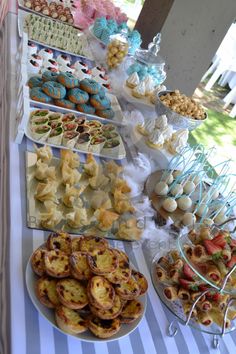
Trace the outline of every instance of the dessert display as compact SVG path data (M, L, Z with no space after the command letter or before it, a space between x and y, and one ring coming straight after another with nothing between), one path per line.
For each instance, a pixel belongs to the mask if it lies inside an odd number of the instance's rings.
M79 58L75 56L66 54L46 47L41 46L29 41L28 43L27 64L27 70L30 75L38 74L38 75L42 74L46 71L57 72L67 72L72 74L80 80L87 79L93 79L100 83L105 89L111 89L110 79L104 68L97 66L93 66L94 64L87 60Z
M76 110L86 114L98 116L102 118L109 119L114 118L115 114L111 103L112 95L107 95L104 88L97 81L87 78L79 81L79 79L69 72L58 72L45 71L42 75L42 80L34 76L29 79L28 84L30 88L29 95L32 100L44 103L47 103L72 110Z
M120 65L120 64L128 53L128 43L121 37L117 37L113 39L112 39L108 45L107 50L107 64L109 68L109 69L113 69Z
M149 287L145 276L133 269L126 254L119 249L110 247L109 243L105 240L94 236L87 236L71 237L67 232L55 232L48 235L47 242L34 251L30 259L34 289L27 287L31 297L31 290L35 291L37 301L55 313L54 323L65 333L80 337L81 332L89 331L96 337L104 339L109 338L118 333L122 326L126 326L129 333L129 324L134 323L138 324L145 311L145 301L143 297Z
M182 322L191 326L212 334L221 334L223 328L223 333L231 331L235 328L234 321L236 314L235 306L230 306L230 294L222 293L208 284L207 279L201 278L194 270L182 257L177 249L173 249L162 256L155 256L152 266L152 279L156 290L161 300L177 317ZM194 245L194 258L199 261L199 266L203 268L205 273L214 277L225 279L225 274L221 273L217 265L217 261L209 250L209 248L205 248L202 244ZM215 240L224 239L219 231L219 235L215 236ZM205 229L202 234L206 234ZM229 269L233 269L231 264ZM191 247L189 245L183 247ZM225 313L227 314L224 320Z
M234 214L233 210L236 203L234 191L229 188L229 182L232 181L233 176L224 174L215 176L214 166L210 167L207 162L207 153L201 147L197 146L192 150L189 148L182 148L180 155L175 155L169 164L167 170L154 172L148 179L146 183L146 191L152 202L153 207L156 209L158 222L165 223L168 218L171 218L175 226L179 227L186 226L192 227L196 221L209 225L214 223L219 224L223 223L229 217ZM224 162L222 172L227 168L228 162Z
M190 98L183 94L181 94L179 90L174 90L176 91L160 94L159 97L160 101L167 107L179 114L186 117L197 120L203 120L206 118L206 114L203 108L192 98Z
M72 12L72 10L70 2L69 1L66 7L63 3L63 2L58 3L53 1L41 0L23 0L22 3L23 6L28 9L40 13L45 16L51 17L53 19L68 23L68 24L73 25L74 23Z
M130 30L126 22L118 23L113 19L107 19L103 17L99 18L97 18L94 23L92 29L92 31L96 38L98 38L104 45L108 45L110 40L110 38L117 36L115 35L120 35L125 33L126 35L127 40L129 49L129 53L133 55L138 48L140 47L141 43L142 42L140 33L136 30Z
M75 10L73 11L74 17L74 21L77 26L82 29L86 29L95 22L95 24L97 19L102 18L105 20L112 20L116 21L118 25L127 22L128 18L126 14L116 5L112 1L108 0L81 0L75 2Z
M84 116L78 116L72 113L68 113L64 114L60 112L55 112L45 109L39 109L31 111L28 124L28 137L37 142L43 142L49 144L76 150L86 153L90 152L97 155L116 159L125 158L125 150L122 139L117 129L117 127L112 124L103 124L99 121L95 120L89 120Z
M55 21L51 19L36 15L32 13L27 15L24 20L24 31L28 33L29 39L36 41L43 44L73 53L76 55L80 55L88 58L93 60L92 54L87 41L87 37L81 32L77 29L65 23Z
M36 154L32 153L27 153L27 184L28 206L28 226L53 230L62 228L73 233L84 232L88 234L95 234L99 236L106 237L129 240L140 240L142 233L142 229L138 227L135 208L134 208L129 194L131 189L125 180L121 178L122 167L113 161L101 163L97 163L91 153L87 155L86 163L80 163L79 155L69 150L61 150L61 159L53 158L51 150L49 146L45 146L40 148L36 148Z
M143 122L143 123L136 126L136 130L141 136L147 146L152 149L165 149L169 153L173 155L180 153L183 148L187 145L188 137L189 134L187 129L182 129L174 132L172 125L168 124L166 115L162 115L154 119L150 119Z

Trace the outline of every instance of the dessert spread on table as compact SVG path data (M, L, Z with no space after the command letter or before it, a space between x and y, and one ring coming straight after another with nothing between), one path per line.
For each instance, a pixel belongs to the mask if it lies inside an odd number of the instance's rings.
M46 145L35 147L35 152L26 151L27 227L51 231L46 242L33 252L26 273L28 291L36 307L50 322L64 332L85 340L95 341L95 336L104 340L111 338L117 339L129 333L138 325L145 313L146 295L148 284L144 275L133 268L126 253L109 245L107 238L122 241L147 241L147 248L151 250L151 241L159 243L159 231L154 224L167 224L164 230L175 244L175 249L158 250L150 268L154 287L161 300L180 322L214 335L233 331L236 313L231 300L236 288L236 246L230 226L224 224L234 213L236 199L231 182L234 176L229 174L229 162L222 162L220 172L208 163L208 159L212 152L199 145L190 147L188 143L189 131L206 120L207 114L202 106L178 90L170 91L164 86L166 77L165 62L159 54L161 35L157 34L146 49L140 47L142 40L139 31L128 28L126 15L109 0L71 1L24 0L19 4L30 12L19 12L19 28L27 32L22 40L28 55L22 55L21 71L27 70L27 86L22 99L28 102L29 110L23 116L23 132L32 140ZM123 92L122 110L127 110L126 101L136 105L145 118L140 120L137 111L129 115L126 111L122 129L116 128L118 111L123 114L116 95L121 98ZM139 163L130 140L131 130L142 144ZM168 166L160 170L157 161L161 154L168 156ZM127 160L118 165L115 159L125 159L128 147ZM149 231L153 228L155 234L152 240ZM95 159L94 155L107 158L107 160ZM111 87L116 96L107 92ZM90 333L84 338L81 333ZM78 235L73 238L69 233ZM52 310L46 313L44 308Z

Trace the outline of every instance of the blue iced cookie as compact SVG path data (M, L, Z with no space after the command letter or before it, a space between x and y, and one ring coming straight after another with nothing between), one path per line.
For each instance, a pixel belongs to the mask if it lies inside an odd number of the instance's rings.
M101 85L99 83L92 79L84 79L80 81L80 88L84 91L85 91L90 94L96 94L100 91L101 87Z
M37 87L41 87L43 83L43 82L42 78L38 77L34 76L36 77L31 77L28 81L28 85L30 88Z
M48 71L45 71L42 75L42 79L44 82L49 81L57 81L57 79L58 73L47 70Z
M66 99L56 99L55 101L54 99L54 104L57 106L69 109L73 109L74 111L75 107L75 104L72 102Z
M95 114L100 117L108 119L112 119L114 116L115 115L113 110L110 108L103 110L96 110Z
M70 101L76 104L80 104L85 103L89 100L89 96L88 93L78 88L73 88L68 91L68 97Z
M33 100L45 103L52 103L52 98L48 96L48 95L44 93L40 87L35 87L31 89L30 90L30 98Z
M100 96L100 94L95 94L97 95L91 95L90 100L91 105L97 110L104 110L110 108L111 104L110 100L105 96L103 97Z
M86 113L89 114L94 114L95 112L95 108L88 104L84 103L85 104L80 104L76 105L77 110L86 114Z
M57 78L57 81L67 88L71 88L78 87L79 85L79 80L70 73L68 72L64 72L66 73L60 73Z
M63 99L66 95L66 91L65 87L61 84L57 82L53 81L47 81L42 85L42 89L44 93L45 93L49 96L56 99Z

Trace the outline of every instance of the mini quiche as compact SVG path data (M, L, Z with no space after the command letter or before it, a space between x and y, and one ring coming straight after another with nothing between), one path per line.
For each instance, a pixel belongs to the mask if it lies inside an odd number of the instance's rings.
M58 327L67 333L72 334L78 334L83 332L87 330L87 321L84 320L76 310L70 309L62 305L61 305L56 308L55 313L55 317Z
M47 240L47 248L50 250L54 250L56 249L61 251L67 254L70 254L71 252L71 246L72 240L71 242L71 237L68 233L64 232L55 232L50 234Z
M143 309L142 303L140 301L136 300L130 300L132 301L127 301L127 302L124 306L120 315L121 324L122 323L130 323L134 321L141 316Z
M123 282L120 284L116 284L115 287L116 292L122 299L127 300L132 300L139 296L140 291L139 286L135 279L132 277L127 281L129 282Z
M112 249L108 248L107 249L99 251L97 254L93 255L88 254L87 257L88 262L89 266L93 273L100 275L102 275L110 273L115 271L118 266L118 259L116 255L113 251Z
M87 258L87 254L88 253L76 251L78 252L73 252L70 256L71 274L72 274L74 278L81 280L86 280L92 277L93 274L92 273L90 268L88 264Z
M96 316L102 319L107 319L107 320L115 318L119 316L122 310L123 306L122 302L119 296L117 295L115 295L114 302L112 308L106 310L99 308L96 307L90 304L89 306L92 313Z
M69 256L64 253L58 250L53 250L46 252L44 257L45 263L46 273L51 276L53 277L60 278L66 277L70 275L70 271Z
M108 241L103 238L92 236L84 236L80 238L79 243L79 250L83 252L87 252L89 254L94 255L98 253L100 251L104 251L107 247L108 249L109 245Z
M75 279L69 278L65 279L63 279L57 282L56 290L60 301L63 305L71 309L81 309L87 305L88 303L87 291L85 286L79 281Z
M132 270L132 275L138 284L140 291L139 296L141 296L145 294L147 292L148 288L148 283L146 279L143 274L133 269Z
M109 309L113 306L115 295L115 291L111 284L104 277L100 276L94 276L89 280L87 288L87 291L90 304L98 308L105 309Z
M31 258L31 265L34 272L39 276L43 276L45 273L46 272L45 265L44 257L47 250L45 247L41 247L37 249L36 249L33 254Z
M60 304L60 302L57 294L56 289L57 280L45 276L38 279L38 280L36 284L36 294L40 302L44 305L49 308L54 308Z
M121 324L119 319L117 318L109 320L104 320L98 318L98 317L94 317L88 321L88 327L92 333L96 336L100 338L108 338L112 336L117 333L120 329Z

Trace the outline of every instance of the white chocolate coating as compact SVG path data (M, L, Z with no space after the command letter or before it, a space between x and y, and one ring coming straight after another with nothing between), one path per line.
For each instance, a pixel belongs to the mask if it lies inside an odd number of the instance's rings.
M182 195L183 193L183 187L182 185L177 183L171 190L170 192L173 196Z
M188 210L192 205L192 201L190 197L186 196L183 196L181 197L177 200L178 208L184 211Z
M166 183L162 181L161 181L157 183L155 187L155 193L158 195L163 196L167 195L168 191L168 187L167 183Z
M170 198L167 198L164 200L162 205L163 209L170 213L175 211L177 208L177 204L175 200L175 199L168 197Z
M185 226L192 225L196 222L196 218L194 214L190 212L186 212L188 213L185 213L182 219L182 222Z
M205 204L202 204L202 206L201 204L196 212L196 215L200 217L202 217L204 213L207 214L209 209Z
M195 186L194 182L190 181L187 181L184 186L183 189L185 194L189 194L193 192L195 190Z

